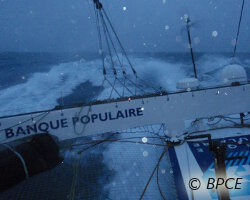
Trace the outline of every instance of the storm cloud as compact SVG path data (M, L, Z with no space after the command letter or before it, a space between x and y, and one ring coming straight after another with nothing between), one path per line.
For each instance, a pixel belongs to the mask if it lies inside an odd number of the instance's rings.
M126 49L135 52L179 52L188 51L187 38L185 27L184 15L189 15L193 23L191 32L195 51L204 52L232 52L234 40L236 36L242 1L238 0L101 0L114 25ZM93 5L92 0L16 0L1 0L0 5L0 52L12 51L31 52L35 51L64 52L89 51L93 52L97 51L98 46L94 15ZM241 52L250 52L250 1L246 0L243 16L238 49Z

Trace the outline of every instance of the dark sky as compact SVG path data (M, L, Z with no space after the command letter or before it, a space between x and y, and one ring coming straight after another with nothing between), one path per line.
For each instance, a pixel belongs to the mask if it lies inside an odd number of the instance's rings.
M185 30L185 22L182 18L187 13L194 23L192 30L192 36L195 51L212 52L230 52L233 48L233 40L236 35L242 0L102 0L103 4L107 11L126 49L138 52L147 52L151 51L168 52L172 52L187 51L187 36ZM48 51L52 52L57 51L63 52L80 51L97 51L98 46L92 1L90 0L90 8L87 0L0 0L0 51ZM250 52L250 0L245 0L245 7L240 35L238 50L242 52Z

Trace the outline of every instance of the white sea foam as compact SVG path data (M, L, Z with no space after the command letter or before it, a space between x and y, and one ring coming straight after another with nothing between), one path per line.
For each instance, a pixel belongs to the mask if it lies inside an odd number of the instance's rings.
M102 85L103 78L101 61L97 60L89 61L81 60L75 62L63 63L59 65L52 66L50 71L41 73L35 73L28 79L26 83L15 85L0 91L0 115L14 114L24 112L35 111L52 108L57 104L57 99L72 93L73 89L81 83L89 81L95 86L99 86ZM133 56L131 59L138 73L139 77L143 79L150 84L152 83L156 86L161 86L169 91L173 91L176 90L176 81L182 78L189 76L188 74L192 74L186 69L192 69L192 66L177 61L175 62L167 62L160 59L149 57L137 57ZM203 86L207 86L216 85L219 81L219 73L223 66L230 63L230 59L222 56L217 56L205 55L197 61L197 70ZM108 99L112 90L109 84L105 82L104 89L99 96L98 99ZM124 87L116 80L116 89L121 95ZM108 78L113 84L112 70L108 69ZM131 70L126 65L127 73L130 73L130 77L135 83L135 79L131 74ZM112 97L114 98L118 97L118 95L113 89ZM130 87L131 91L134 91L134 88L129 86L129 81L126 86ZM119 77L122 77L122 72L118 70ZM125 95L130 95L130 93L126 91ZM247 63L246 59L243 63Z
M35 73L24 83L10 87L0 91L0 115L5 115L31 111L34 111L52 108L57 104L57 99L71 93L75 87L84 82L89 81L95 86L101 86L103 79L101 61L99 60L87 61L82 60L75 62L65 63L51 67L51 70L46 73ZM162 150L150 145L112 143L104 155L104 161L107 166L116 172L114 179L111 183L105 186L109 191L109 195L111 199L116 199L117 195L121 199L129 199L132 192L137 198L140 195L159 157ZM192 73L186 69L192 69L192 66L176 61L175 63L171 62L167 62L160 59L152 58L132 57L132 61L140 77L145 80L152 82L156 85L160 85L168 90L176 90L176 81ZM197 71L203 85L208 86L217 84L219 80L219 72L224 66L230 63L230 59L220 56L209 56L205 55L197 61ZM146 199L156 199L160 198L156 182L156 177L154 176L148 189L146 195ZM162 168L160 177L164 180L163 185L165 189L171 185L169 181L169 168L166 172L168 166L165 158L161 164ZM103 99L108 98L111 90L110 86L106 82L105 88L99 96L99 99ZM65 156L70 161L75 156L75 152L66 152ZM122 86L117 84L116 88L120 93L122 90ZM111 82L115 80L109 75L107 75ZM113 97L119 96L114 93ZM250 63L249 60L243 63ZM142 138L146 137L143 133ZM132 80L134 76L130 76ZM136 187L132 186L136 183Z
M101 76L96 75L101 73L99 68L95 66L99 64L99 61L87 62L80 61L78 62L64 63L53 67L46 73L35 73L24 83L10 87L0 91L0 101L1 105L0 110L0 115L14 114L15 113L26 112L52 108L57 104L56 100L62 96L65 96L71 93L74 88L81 83L85 82L89 80L95 85L100 85L101 80Z

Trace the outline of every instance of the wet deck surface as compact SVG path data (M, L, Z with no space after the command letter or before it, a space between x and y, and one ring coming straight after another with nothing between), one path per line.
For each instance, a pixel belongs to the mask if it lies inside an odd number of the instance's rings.
M60 199L62 200L67 199L73 175L73 171L71 166L63 163L53 169L35 176L28 179L13 187L0 195L0 199L7 200L13 200L17 199L21 200L46 199L56 200Z
M164 148L160 146L140 144L141 138L147 136L153 136L148 133L141 133L137 134L132 133L119 136L125 138L139 136L138 143L130 143L112 142L100 144L80 154L77 153L84 148L82 147L64 152L65 159L60 165L50 170L30 178L11 188L0 195L0 200L44 200L103 199L139 199L150 176ZM166 153L162 160L159 169L159 182L166 199L177 199L176 192L173 180L173 173ZM156 172L150 183L143 199L162 199L157 184ZM160 143L159 140L148 139L148 142L156 143Z

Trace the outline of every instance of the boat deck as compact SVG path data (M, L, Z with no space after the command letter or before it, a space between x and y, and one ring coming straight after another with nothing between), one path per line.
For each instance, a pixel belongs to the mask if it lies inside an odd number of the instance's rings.
M115 142L111 142L100 144L83 152L79 156L78 152L84 148L80 146L71 150L67 150L63 152L65 159L61 164L54 168L25 180L1 194L0 195L0 200L43 200L47 199L49 200L88 199L122 199L139 199L150 176L153 171L164 148L163 146L149 145L143 144L141 138L148 137L148 143L163 144L159 139L149 139L153 135L149 133L131 133L121 136L125 138L138 136L140 138L132 140L139 143ZM159 168L159 183L164 194L170 199L176 199L175 187L173 183L173 172L170 165L167 154L165 154ZM160 193L157 184L156 174L151 181L143 199L160 199ZM86 143L84 139L76 143ZM113 139L121 138L119 136L114 136Z

